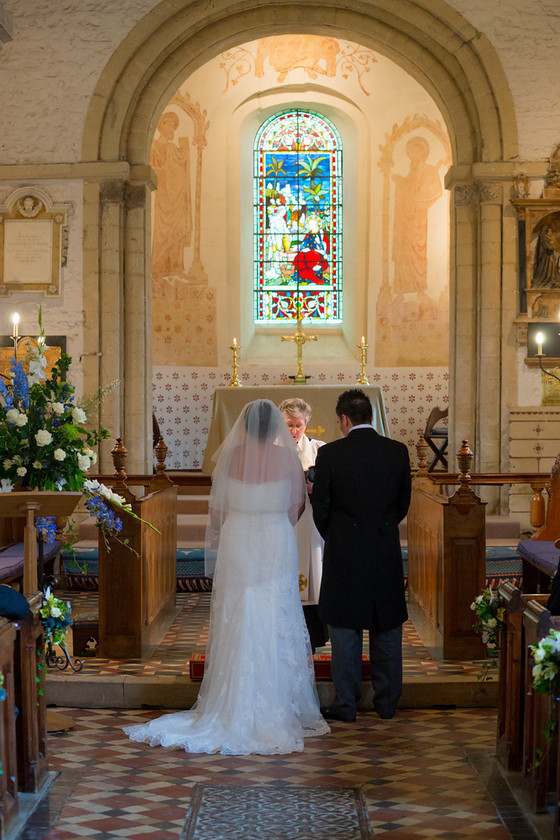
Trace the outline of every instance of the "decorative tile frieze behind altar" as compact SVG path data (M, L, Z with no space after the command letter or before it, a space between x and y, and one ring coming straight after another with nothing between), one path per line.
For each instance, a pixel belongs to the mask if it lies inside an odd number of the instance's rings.
M231 379L231 368L187 367L164 367L153 368L153 402L161 433L168 447L167 468L193 470L201 467L211 419L214 388L228 386ZM370 383L379 385L383 390L391 437L407 444L413 465L417 462L415 446L419 431L424 429L428 415L434 406L446 407L448 403L448 369L443 367L423 368L383 368L375 372L367 371ZM359 364L323 372L311 366L305 366L305 374L310 375L312 384L340 384L341 391L354 386L359 375ZM244 372L241 365L238 374L244 385L258 385L285 384L289 382L289 372L268 366L266 370L254 368ZM306 399L306 386L294 386L294 393Z

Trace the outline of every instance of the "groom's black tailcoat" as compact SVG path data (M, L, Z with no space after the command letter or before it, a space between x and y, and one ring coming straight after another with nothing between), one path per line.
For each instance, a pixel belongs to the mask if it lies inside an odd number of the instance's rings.
M319 602L319 613L323 621L336 627L360 629L389 630L407 620L403 568L398 526L407 513L410 500L411 480L408 450L404 444L381 436L372 428L358 428L350 431L346 437L319 448L316 461L314 483L311 498L315 523L325 542L322 580Z

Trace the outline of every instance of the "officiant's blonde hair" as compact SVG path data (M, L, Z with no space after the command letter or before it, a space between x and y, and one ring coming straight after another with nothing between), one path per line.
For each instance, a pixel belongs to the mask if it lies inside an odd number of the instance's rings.
M311 418L312 410L310 405L301 398L292 398L282 401L279 406L279 410L284 414L286 414L291 417L302 416L307 424Z

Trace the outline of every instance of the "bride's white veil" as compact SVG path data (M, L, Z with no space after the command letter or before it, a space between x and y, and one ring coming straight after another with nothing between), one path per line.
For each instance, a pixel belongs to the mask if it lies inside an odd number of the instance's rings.
M216 463L212 476L212 485L209 501L209 521L206 533L205 560L205 575L213 576L222 526L233 503L242 507L242 495L246 487L285 479L289 481L290 504L289 509L290 519L294 524L305 502L306 492L304 475L294 442L281 412L270 400L260 399L246 405L229 433L213 457Z

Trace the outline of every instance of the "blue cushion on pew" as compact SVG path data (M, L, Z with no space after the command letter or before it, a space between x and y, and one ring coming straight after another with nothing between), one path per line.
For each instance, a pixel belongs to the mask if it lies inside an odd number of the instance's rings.
M14 580L23 576L24 558L24 542L19 542L10 546L0 553L0 580ZM50 544L43 544L43 565L54 559L60 551L60 543L54 542Z
M528 540L523 540L518 543L517 548L521 556L542 571L552 576L558 568L560 555L559 549L556 548L554 541Z
M84 589L93 591L98 589L99 579L98 552L97 545L74 546L74 552L63 551L61 554L66 584L70 589ZM190 592L203 592L210 591L212 587L212 579L205 576L204 571L204 549L177 547L177 591Z

